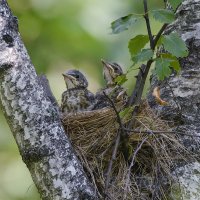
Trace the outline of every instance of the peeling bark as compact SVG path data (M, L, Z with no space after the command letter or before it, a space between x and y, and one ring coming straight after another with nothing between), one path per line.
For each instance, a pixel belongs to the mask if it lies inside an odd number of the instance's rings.
M97 199L94 188L92 187L85 174L81 165L78 160L61 124L57 107L55 102L51 97L50 92L41 84L43 79L39 79L32 64L18 32L17 19L12 14L7 4L6 0L1 0L0 3L0 104L16 141L23 160L27 166L37 187L42 199L54 200L67 199Z
M172 74L167 80L161 82L154 77L152 78L151 85L151 90L148 96L148 99L151 106L163 118L172 121L174 130L184 133L192 135L200 136L200 52L200 0L185 0L177 11L177 19L174 23L170 25L166 31L168 33L175 31L178 32L186 43L189 49L189 57L180 60L182 69L179 75ZM176 197L175 199L190 199L192 200L199 199L200 179L200 163L196 162L177 167L174 172L178 176L182 192L177 196L175 191L173 192ZM200 137L196 137L182 136L182 142L188 150L199 154L200 141ZM169 106L161 106L156 103L152 95L152 91L156 86L160 86L161 98L169 103Z

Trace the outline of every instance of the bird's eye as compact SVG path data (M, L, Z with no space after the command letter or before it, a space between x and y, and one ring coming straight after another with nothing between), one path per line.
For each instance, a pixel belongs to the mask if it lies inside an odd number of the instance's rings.
M119 69L117 67L113 66L114 71L117 71Z
M79 75L77 73L75 76L76 79L79 79Z
M118 67L114 67L114 71L116 72L120 72L119 68Z

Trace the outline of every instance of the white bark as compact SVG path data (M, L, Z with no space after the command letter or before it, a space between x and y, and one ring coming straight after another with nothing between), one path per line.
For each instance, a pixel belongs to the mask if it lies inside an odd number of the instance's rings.
M177 20L168 28L166 32L169 33L174 31L178 32L186 43L189 49L189 55L187 58L181 59L181 65L182 69L179 75L172 75L167 81L161 82L157 81L155 77L152 79L151 86L151 90L149 94L149 102L152 108L156 110L160 115L160 116L173 122L174 126L174 129L183 133L200 136L200 55L200 0L185 0L177 11ZM200 162L193 162L191 163L186 163L181 166L177 162L177 167L174 172L178 177L181 189L181 194L175 189L172 193L175 199L186 199L195 200L200 199ZM182 141L186 148L190 151L197 153L199 153L200 141L200 137L193 137L183 136ZM155 103L155 101L152 95L152 89L157 86L160 86L161 92L161 98L170 103L169 106L161 106ZM175 184L174 189L180 186Z
M69 199L97 199L94 188L90 184L78 160L61 124L57 107L48 94L49 94L41 84L39 80L18 32L17 20L12 14L7 4L6 0L1 0L0 3L0 102L2 109L11 129L19 148L20 153L29 170L41 196L42 199L54 200Z

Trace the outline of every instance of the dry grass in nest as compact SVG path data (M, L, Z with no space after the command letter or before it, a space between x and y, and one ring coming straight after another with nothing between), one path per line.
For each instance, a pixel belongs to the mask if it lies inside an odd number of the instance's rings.
M173 167L174 160L183 159L185 150L179 142L176 135L172 133L144 133L144 131L154 130L155 131L169 131L170 129L167 123L156 116L146 102L141 107L140 112L136 118L136 128L138 133L130 133L129 140L130 162L127 164L119 147L116 159L114 160L111 172L111 180L108 190L106 194L108 198L117 200L128 199L167 199L166 195L168 186L172 180L171 171ZM105 108L100 110L83 112L80 113L67 115L63 117L63 124L88 175L94 184L99 195L103 197L105 189L106 174L110 160L112 156L113 147L116 139L119 127L116 115L112 108Z

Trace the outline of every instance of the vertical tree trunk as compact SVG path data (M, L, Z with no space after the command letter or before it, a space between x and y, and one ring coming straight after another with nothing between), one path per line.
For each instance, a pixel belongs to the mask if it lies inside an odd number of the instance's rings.
M18 146L20 153L30 172L42 199L54 200L67 199L97 199L94 188L90 184L77 158L61 124L58 111L55 102L51 101L49 93L41 84L39 80L18 32L17 19L12 14L7 4L6 0L0 0L0 103Z
M189 49L189 55L187 58L181 59L181 65L182 69L179 75L172 74L170 78L160 83L154 76L151 82L151 90L148 97L151 107L157 111L160 115L160 117L164 118L170 121L174 124L174 129L182 133L195 135L194 137L186 136L186 135L182 137L182 142L188 150L199 154L200 134L200 0L185 0L177 11L177 20L167 29L166 33L174 32L178 32L186 43ZM187 163L181 166L177 162L177 167L174 171L174 175L178 176L182 193L177 192L178 184L174 185L173 196L177 199L190 199L192 200L199 199L200 183L200 163L196 161L197 162ZM168 106L161 106L156 103L152 95L152 90L157 86L159 86L161 90L161 98L170 103Z

